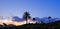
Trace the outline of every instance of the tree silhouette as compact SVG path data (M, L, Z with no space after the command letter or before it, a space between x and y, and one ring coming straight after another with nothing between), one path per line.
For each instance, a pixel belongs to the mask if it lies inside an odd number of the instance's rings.
M33 18L33 21L35 21L35 18Z
M51 19L51 16L49 16L48 19ZM50 23L50 20L49 21Z
M27 23L27 19L30 19L31 17L29 13L30 12L24 12L23 17L26 21L26 25Z
M51 19L51 16L49 16L48 19Z

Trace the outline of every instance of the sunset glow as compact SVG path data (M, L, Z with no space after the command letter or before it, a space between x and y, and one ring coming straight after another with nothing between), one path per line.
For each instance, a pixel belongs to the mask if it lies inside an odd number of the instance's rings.
M8 24L6 25L12 24L17 26L21 25L26 24L26 21L16 22L16 21L9 20L5 19L7 20L0 20L0 24L3 25L3 23ZM30 19L28 21L27 19L28 23L36 23L36 22Z

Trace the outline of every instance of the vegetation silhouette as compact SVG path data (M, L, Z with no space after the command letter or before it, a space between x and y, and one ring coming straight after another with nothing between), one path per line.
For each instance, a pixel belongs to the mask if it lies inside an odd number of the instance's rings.
M34 21L37 19L33 18L33 22Z
M31 17L29 13L30 12L24 12L23 17L25 20L26 18L26 25L27 23L27 19L30 19Z
M3 23L4 26L7 26L7 24Z
M51 19L51 16L49 16L48 19Z

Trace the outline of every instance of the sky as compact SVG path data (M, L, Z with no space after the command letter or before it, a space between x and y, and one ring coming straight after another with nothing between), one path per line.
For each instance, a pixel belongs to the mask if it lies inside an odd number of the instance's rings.
M0 0L0 16L5 16L6 17L13 16L17 16L22 17L24 12L27 11L31 14L31 17L48 17L46 16L56 17L60 18L60 0Z

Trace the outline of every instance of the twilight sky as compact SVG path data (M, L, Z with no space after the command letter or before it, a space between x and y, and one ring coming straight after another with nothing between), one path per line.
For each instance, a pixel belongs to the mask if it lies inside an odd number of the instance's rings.
M4 17L13 16L17 16L22 17L23 13L26 11L28 11L31 15L33 17L44 17L49 16L56 17L60 18L60 0L0 0L0 16L6 16Z

